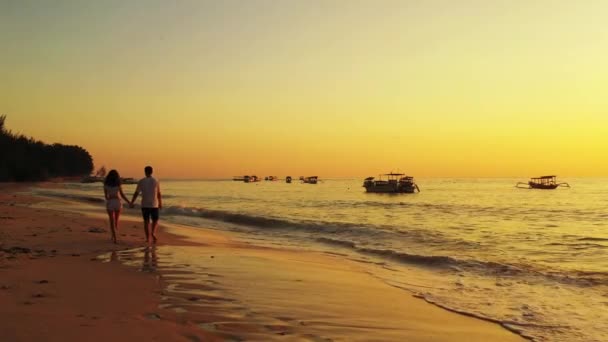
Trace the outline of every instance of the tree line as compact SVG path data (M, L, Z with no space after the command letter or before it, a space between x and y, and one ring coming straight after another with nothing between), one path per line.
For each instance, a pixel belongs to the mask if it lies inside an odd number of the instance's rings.
M14 181L18 182L29 181L40 181L55 177L65 177L89 175L93 169L93 161L91 155L82 147L73 145L53 144L46 144L31 137L14 133L5 127L6 115L1 115L0 120L0 181Z

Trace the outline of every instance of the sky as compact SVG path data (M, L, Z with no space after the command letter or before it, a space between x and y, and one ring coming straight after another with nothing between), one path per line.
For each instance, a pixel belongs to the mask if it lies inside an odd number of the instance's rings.
M50 1L0 0L0 114L7 115L7 128L49 142L81 145L92 154L96 167L116 168L125 176L140 176L144 165L153 165L158 175L165 178L213 178L247 174L287 176L358 177L399 170L418 177L525 177L551 173L563 176L608 176L608 26L606 1L471 1L382 1L333 0L119 1Z

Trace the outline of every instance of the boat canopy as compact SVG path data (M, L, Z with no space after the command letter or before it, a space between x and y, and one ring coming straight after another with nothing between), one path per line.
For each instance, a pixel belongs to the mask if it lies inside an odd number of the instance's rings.
M530 182L546 184L547 183L552 183L556 182L556 176L552 175L551 176L547 176L535 177L531 178Z
M558 177L555 175L549 175L547 176L534 177L531 179L550 179Z

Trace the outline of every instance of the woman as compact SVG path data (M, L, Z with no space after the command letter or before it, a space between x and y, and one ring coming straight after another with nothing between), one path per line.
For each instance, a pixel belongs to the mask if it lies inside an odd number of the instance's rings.
M112 235L112 241L117 244L116 232L118 229L118 222L122 207L121 197L130 205L129 201L124 194L121 185L120 176L116 170L111 170L106 177L104 183L104 193L106 201L106 206L109 218Z

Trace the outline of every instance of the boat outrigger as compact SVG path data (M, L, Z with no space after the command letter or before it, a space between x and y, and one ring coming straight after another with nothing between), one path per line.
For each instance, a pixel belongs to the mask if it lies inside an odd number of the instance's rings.
M366 192L377 193L411 193L420 192L418 185L414 182L414 178L401 173L390 173L379 176L381 178L377 180L373 177L369 177L365 179L363 185L366 189ZM388 180L381 180L382 176L386 176Z
M527 183L521 182L516 183L516 187L520 188L529 189L543 189L550 190L555 189L560 186L571 188L569 184L565 182L557 183L555 175L551 175L547 176L543 176L531 178Z

